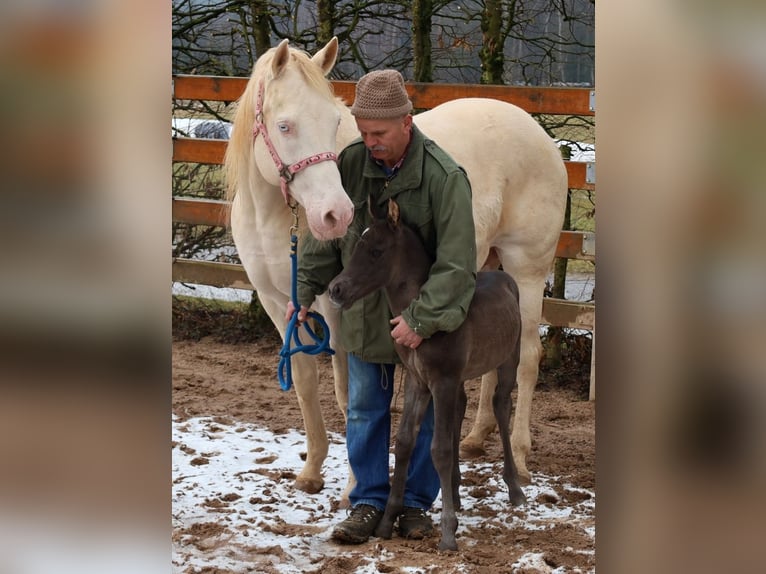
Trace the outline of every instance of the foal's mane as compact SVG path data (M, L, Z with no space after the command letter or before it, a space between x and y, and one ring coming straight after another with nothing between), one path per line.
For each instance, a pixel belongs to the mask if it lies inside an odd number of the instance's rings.
M255 106L257 99L260 81L264 80L266 92L269 82L273 79L272 64L277 48L270 49L257 60L245 90L238 101L231 136L227 148L224 161L227 186L227 200L233 200L238 190L250 187L252 180L252 172L255 168L252 158L252 130L255 118ZM286 66L291 66L298 71L311 89L319 95L334 100L334 93L332 85L325 76L321 68L312 62L309 53L289 47L289 60Z

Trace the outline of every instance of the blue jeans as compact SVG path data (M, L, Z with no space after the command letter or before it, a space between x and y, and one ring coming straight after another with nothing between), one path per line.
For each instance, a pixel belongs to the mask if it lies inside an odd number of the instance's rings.
M390 490L389 457L391 417L390 412L394 383L394 364L367 363L349 353L348 360L349 380L346 440L349 462L358 483L349 495L351 506L366 504L384 510ZM408 470L404 499L404 506L429 510L440 490L439 478L432 461L430 449L434 426L433 402L431 401L422 422Z

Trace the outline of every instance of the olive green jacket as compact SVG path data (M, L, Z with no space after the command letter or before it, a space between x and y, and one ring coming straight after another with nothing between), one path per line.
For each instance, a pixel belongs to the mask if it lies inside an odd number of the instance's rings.
M411 141L408 153L399 171L388 182L382 169L369 156L368 151L360 139L353 142L341 152L338 162L344 188L353 202L355 210L353 220L345 237L322 243L306 233L299 244L298 298L301 305L310 307L316 296L324 292L349 259L358 238L371 221L368 205L369 197L382 209L389 198L395 198L399 206L402 221L414 227L434 260L429 276L420 293L402 313L403 318L414 331L426 339L438 331L453 331L463 323L474 292L476 275L476 249L470 185L465 173L448 154L427 138L413 124ZM345 349L368 362L391 363L398 361L391 335L391 314L382 289L353 304L341 314L340 342Z

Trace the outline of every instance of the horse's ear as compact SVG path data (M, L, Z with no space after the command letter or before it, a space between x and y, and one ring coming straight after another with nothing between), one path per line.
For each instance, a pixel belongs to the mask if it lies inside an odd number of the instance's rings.
M283 39L277 47L271 64L273 76L275 79L280 74L289 61L289 39Z
M400 213L398 204L393 199L389 199L388 204L388 211L387 218L389 223L392 227L396 227L399 222Z
M334 36L328 43L311 58L313 62L317 64L322 69L325 76L329 74L335 64L338 52L338 41L337 36Z

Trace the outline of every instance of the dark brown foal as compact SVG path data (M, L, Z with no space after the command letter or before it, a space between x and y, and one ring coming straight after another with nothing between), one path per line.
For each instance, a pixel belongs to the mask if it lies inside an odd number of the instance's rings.
M395 469L385 512L375 534L386 539L391 537L395 520L402 510L407 469L419 427L431 397L434 402L435 425L431 448L432 458L440 479L443 504L439 550L456 550L456 509L460 508L459 439L466 406L465 381L480 377L487 372L497 368L498 382L493 399L493 407L504 452L504 480L508 487L511 504L518 505L525 502L511 451L509 427L512 408L511 392L516 380L516 373L520 358L521 324L518 287L512 277L503 271L482 271L477 274L476 290L465 322L454 332L438 332L421 343L416 350L394 344L407 372L403 410L395 447ZM344 308L378 289L384 287L393 316L397 316L417 295L422 284L426 281L432 262L419 238L411 228L400 222L398 205L390 199L387 217L378 219L362 235L346 268L329 284L330 301Z

